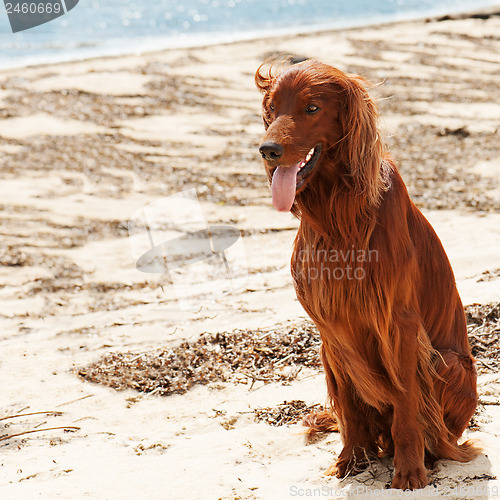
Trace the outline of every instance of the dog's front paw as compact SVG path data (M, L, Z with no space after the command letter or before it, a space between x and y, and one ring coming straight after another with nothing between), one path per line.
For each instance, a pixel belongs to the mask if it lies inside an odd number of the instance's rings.
M397 470L392 482L392 488L400 489L405 490L411 490L423 488L429 484L429 480L427 475L427 471L424 467L408 468L403 467Z

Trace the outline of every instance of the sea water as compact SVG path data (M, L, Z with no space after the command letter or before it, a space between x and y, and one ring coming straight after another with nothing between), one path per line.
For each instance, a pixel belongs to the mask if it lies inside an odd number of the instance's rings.
M133 53L166 48L194 46L252 38L264 35L311 31L352 26L450 13L498 4L498 0L360 0L338 1L316 0L80 0L77 6L59 18L23 32L12 34L4 4L0 6L0 68L15 67L36 63L76 59L94 56ZM29 3L37 3L37 0L20 0Z

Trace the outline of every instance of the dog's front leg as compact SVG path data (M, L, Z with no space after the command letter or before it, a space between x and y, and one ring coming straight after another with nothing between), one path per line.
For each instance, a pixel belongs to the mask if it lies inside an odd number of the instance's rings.
M393 420L391 430L394 446L394 461L395 473L391 487L405 490L411 490L424 487L429 483L424 462L425 451L424 430L418 416L422 397L418 374L418 358L416 354L418 350L417 333L419 326L413 327L405 324L406 328L401 328L402 334L401 352L399 354L400 366L404 368L402 375L403 388L394 395L393 412Z
M394 418L392 428L392 435L394 443L394 460L395 474L392 483L392 487L404 490L421 488L429 484L427 473L424 463L424 442L423 433L420 431L414 414L408 405L400 404L397 409L394 407Z
M328 475L335 475L340 478L359 473L367 467L372 459L377 456L376 431L376 413L374 409L364 404L357 395L353 384L343 380L338 385L338 391L334 398L334 406L337 417L344 446L334 466L330 467L326 473Z

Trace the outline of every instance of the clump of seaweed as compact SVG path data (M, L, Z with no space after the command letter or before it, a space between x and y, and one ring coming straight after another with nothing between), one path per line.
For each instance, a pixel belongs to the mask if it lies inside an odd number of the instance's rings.
M146 393L165 395L184 393L197 384L206 384L217 381L250 384L250 388L258 381L266 383L277 381L287 383L295 379L303 367L320 368L319 348L320 344L319 334L311 322L305 321L298 324L283 326L269 331L253 330L236 330L232 332L212 333L204 333L195 341L185 341L176 347L159 349L146 353L110 353L88 366L76 370L79 376L89 381L103 384L118 390L130 388Z
M472 352L477 361L477 368L479 373L486 373L491 371L498 372L500 368L500 302L495 305L491 304L482 305L480 304L473 304L465 307L468 329L469 340Z
M321 404L307 405L303 400L284 401L284 402L274 407L255 408L254 413L254 418L256 422L264 422L272 426L292 425L299 422L311 412L325 411L325 408Z

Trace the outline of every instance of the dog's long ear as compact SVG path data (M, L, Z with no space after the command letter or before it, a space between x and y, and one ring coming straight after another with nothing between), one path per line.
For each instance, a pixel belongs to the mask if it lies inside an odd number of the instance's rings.
M265 62L260 65L256 72L255 77L255 83L258 89L264 94L262 106L262 112L264 124L266 131L270 125L271 121L269 114L267 103L269 96L269 92L272 86L274 79L272 75L272 66Z
M339 144L339 151L340 159L347 169L357 191L365 194L371 203L376 203L380 195L380 186L381 166L383 151L383 144L380 136L378 120L379 118L378 109L374 101L369 96L365 86L366 82L359 77L347 75L341 83L343 90L341 98L340 120L343 131L343 137Z
M268 92L272 79L271 70L272 66L268 63L264 61L258 68L255 74L255 83L258 89L264 94Z

